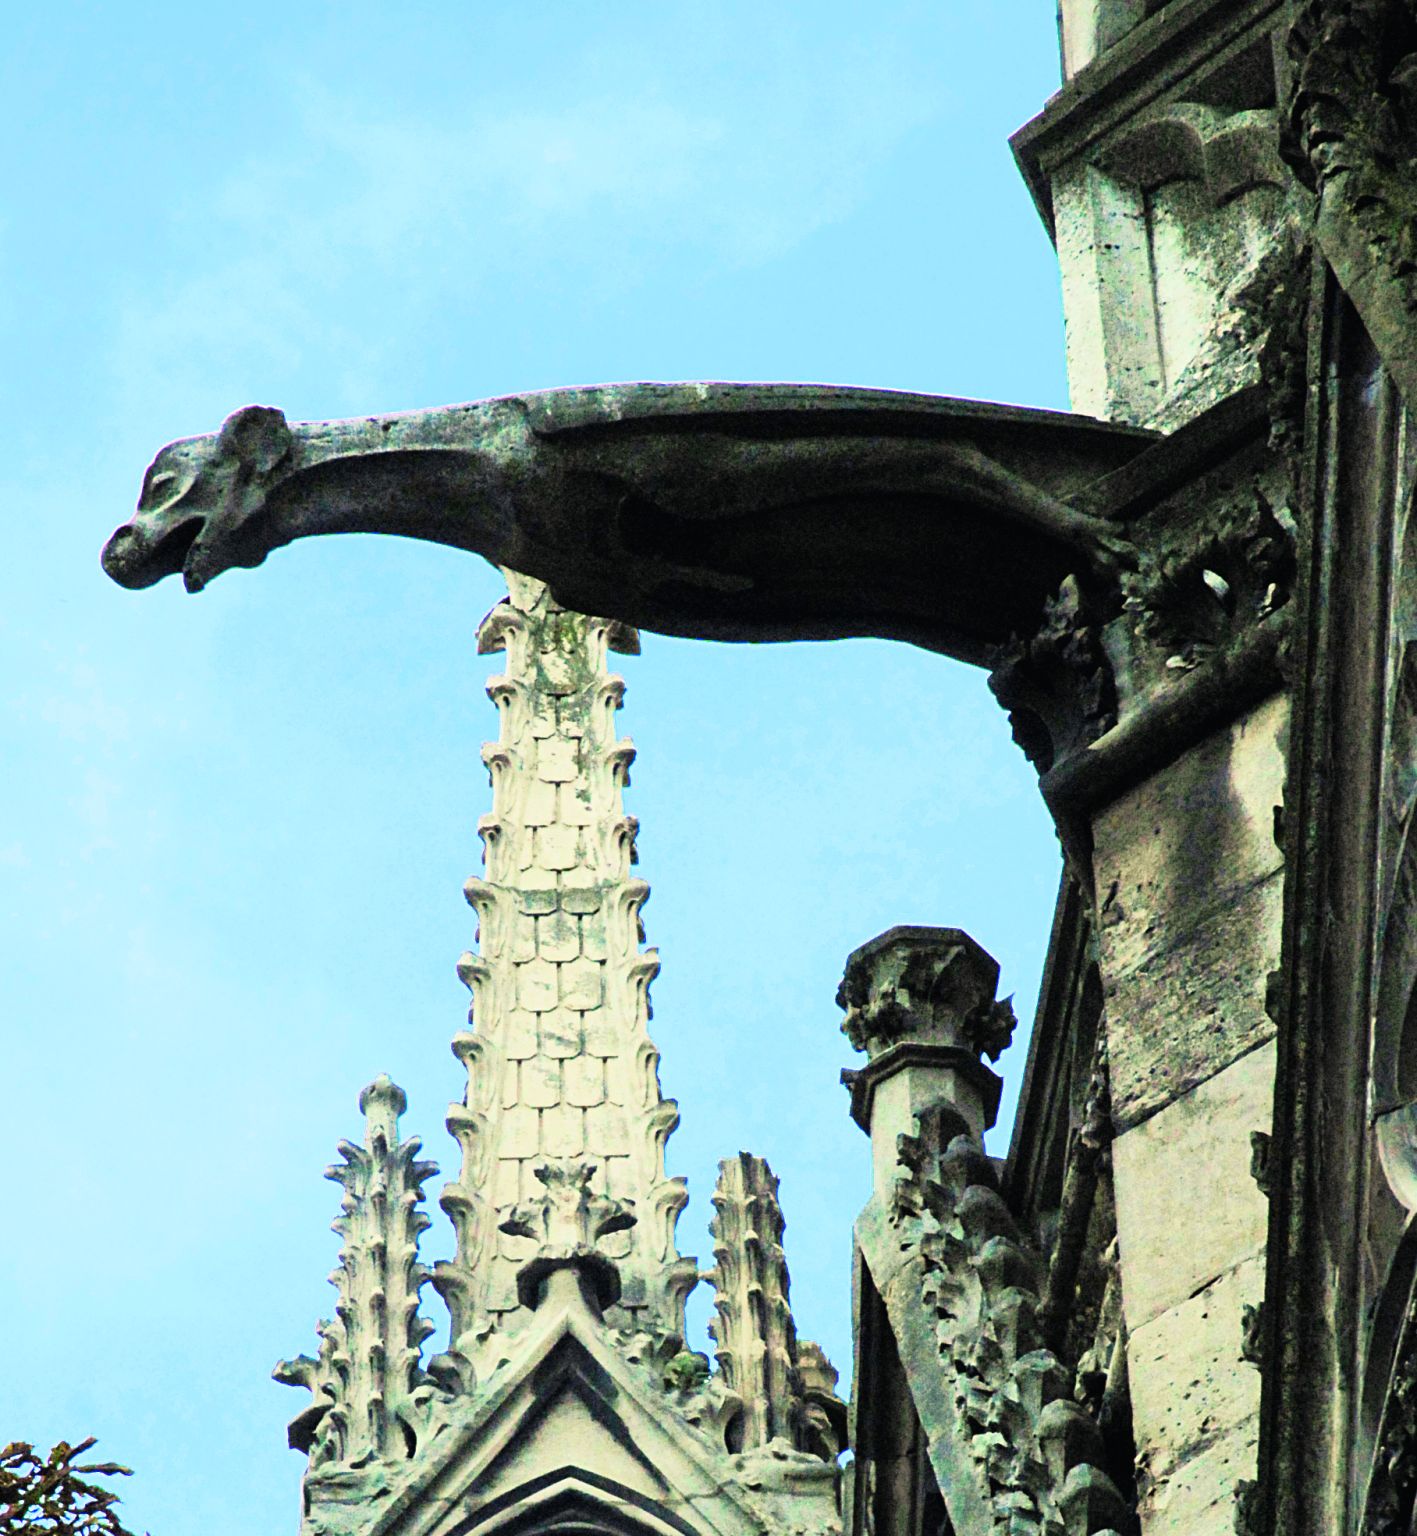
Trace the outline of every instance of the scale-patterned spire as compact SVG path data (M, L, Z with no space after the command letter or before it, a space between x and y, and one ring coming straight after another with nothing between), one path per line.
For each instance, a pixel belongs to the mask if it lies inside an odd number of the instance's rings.
M673 1229L687 1197L682 1180L664 1177L664 1146L678 1119L676 1104L659 1093L657 1052L647 1033L649 984L658 970L657 954L643 948L639 912L649 886L631 876L637 823L625 815L621 797L635 749L614 730L625 685L606 669L607 650L638 651L638 635L627 626L562 610L540 583L508 571L510 596L491 612L479 630L479 652L506 651L506 671L487 683L501 719L500 739L483 749L493 784L493 812L480 822L486 877L468 880L467 893L479 916L479 953L465 956L458 969L474 995L469 1030L456 1036L453 1049L469 1070L465 1103L451 1107L448 1127L464 1148L461 1176L441 1197L457 1231L457 1258L438 1267L435 1281L452 1311L452 1349L471 1360L491 1333L517 1325L517 1275L540 1251L531 1226L515 1213L547 1199L546 1170L584 1166L589 1190L634 1213L595 1239L596 1248L619 1272L618 1322L667 1335L682 1334L684 1297L695 1281L695 1264L677 1253Z

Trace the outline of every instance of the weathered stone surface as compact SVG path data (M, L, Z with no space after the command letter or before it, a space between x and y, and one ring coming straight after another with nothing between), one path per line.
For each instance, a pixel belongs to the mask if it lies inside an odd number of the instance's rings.
M1230 1269L1199 1291L1131 1332L1127 1345L1134 1432L1139 1454L1157 1483L1186 1461L1229 1435L1253 1440L1253 1423L1259 1407L1260 1371L1242 1360L1243 1308L1255 1305L1264 1293L1264 1260L1258 1254Z
M1114 1141L1112 1150L1118 1234L1127 1325L1133 1331L1195 1294L1237 1264L1263 1250L1268 1216L1267 1204L1250 1175L1250 1132L1269 1129L1273 1116L1274 1045L1269 1043L1245 1056Z
M1169 37L1150 24L1148 41L1128 39L1128 61L1109 71L1105 51L1159 6L1135 0L1065 0L1061 13L1066 73L1101 54L1098 67L1069 84L1041 115L1015 136L1014 147L1053 227L1061 271L1071 398L1079 409L1172 430L1258 378L1271 317L1268 301L1277 266L1287 262L1303 212L1279 159L1270 49L1259 7L1211 6L1215 21L1197 20L1197 5ZM1248 54L1245 85L1235 78L1218 98L1213 91L1214 50ZM1236 46L1249 21L1249 48ZM1149 66L1137 67L1146 50L1154 50Z
M1108 1012L1114 1118L1121 1129L1134 1125L1273 1035L1273 1024L1265 1010L1266 977L1278 962L1282 905L1282 857L1275 838L1276 809L1282 803L1287 701L1276 696L1226 730L1216 732L1177 762L1155 774L1098 816L1094 829L1100 942Z
M1236 1514L1241 1485L1256 1475L1257 1432L1253 1429L1224 1436L1152 1485L1145 1464L1139 1466L1139 1510L1145 1536L1231 1536L1237 1531Z
M1274 1036L1274 1025L1264 1007L1268 973L1277 965L1282 919L1282 877L1275 875L1237 897L1226 909L1216 912L1172 948L1151 957L1134 970L1108 982L1105 992L1110 1019L1115 1020L1111 1035L1114 1122L1120 1131L1133 1127Z
M1174 947L1184 935L1283 866L1275 836L1275 808L1282 803L1288 702L1278 695L1225 730L1214 733L1172 765L1155 774L1099 814L1094 825L1096 883L1100 909L1100 940L1109 975L1125 974L1153 954Z

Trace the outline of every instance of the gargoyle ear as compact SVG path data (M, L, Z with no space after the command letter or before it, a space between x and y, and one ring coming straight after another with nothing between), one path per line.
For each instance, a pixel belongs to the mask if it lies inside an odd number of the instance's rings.
M278 408L252 405L239 409L230 415L219 430L218 447L223 455L231 454L244 466L263 474L273 468L289 452L293 439L284 416Z

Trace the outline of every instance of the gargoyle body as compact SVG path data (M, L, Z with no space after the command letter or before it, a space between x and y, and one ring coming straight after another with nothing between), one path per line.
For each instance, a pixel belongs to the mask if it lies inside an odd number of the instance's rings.
M904 639L976 662L1012 633L1029 627L1066 574L1105 575L1128 560L1129 546L1117 528L1068 504L1069 498L1133 457L1149 435L1070 415L893 392L805 385L633 384L552 391L383 417L291 424L274 408L247 406L215 433L164 447L148 471L136 516L109 540L102 561L114 580L137 589L179 572L194 592L231 566L257 566L273 548L316 533L380 531L463 548L544 580L562 605L670 633L736 641L866 636Z

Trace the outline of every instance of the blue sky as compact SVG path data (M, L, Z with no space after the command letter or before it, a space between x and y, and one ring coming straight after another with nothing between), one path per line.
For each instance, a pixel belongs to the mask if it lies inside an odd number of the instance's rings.
M295 1529L300 1458L284 1448L284 1426L304 1397L267 1379L276 1358L310 1348L330 1302L337 1189L320 1177L339 1137L358 1133L358 1089L387 1070L410 1094L406 1123L449 1174L457 1151L441 1124L462 1075L447 1046L468 1005L453 968L474 927L459 887L480 861L474 823L490 799L477 749L496 730L473 630L500 592L497 574L471 557L387 539L314 540L189 598L174 584L136 595L107 583L96 559L158 447L258 400L305 419L409 408L554 385L637 378L815 379L1065 406L1055 261L1004 142L1058 84L1053 0L543 4L83 5L62 0L10 16L0 71L10 193L0 225L0 348L5 358L0 752L8 812L0 822L0 987L9 1105L2 1140L10 1193L1 1276L0 1439L93 1435L138 1473L123 1490L130 1524L166 1536ZM1059 859L1029 771L977 672L880 642L740 649L647 637L620 719L641 750L628 807L640 817L649 938L663 954L653 1028L684 1119L667 1159L691 1184L679 1244L708 1262L707 1201L717 1159L750 1148L780 1173L799 1328L849 1364L849 1222L867 1190L867 1155L836 1078L851 1058L832 999L846 952L896 921L963 925L999 958L1024 1015L1032 1010ZM438 1213L426 1255L450 1248Z

